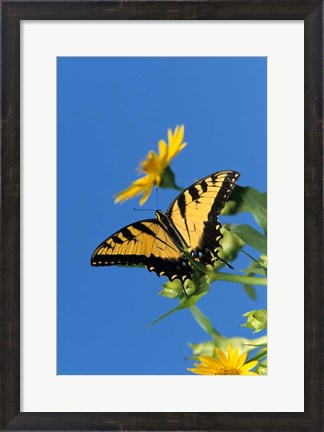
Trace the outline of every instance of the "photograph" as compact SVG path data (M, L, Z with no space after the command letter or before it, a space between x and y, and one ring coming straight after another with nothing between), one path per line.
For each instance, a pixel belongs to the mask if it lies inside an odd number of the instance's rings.
M321 432L323 428L323 84L323 0L214 1L49 1L5 0L1 3L1 195L0 384L1 390L0 431L136 431Z
M57 57L57 375L241 375L258 376L267 375L267 57Z

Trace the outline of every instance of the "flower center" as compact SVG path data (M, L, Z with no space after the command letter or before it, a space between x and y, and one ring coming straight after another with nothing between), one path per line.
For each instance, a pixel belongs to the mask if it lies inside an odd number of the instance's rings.
M142 161L140 164L140 171L141 171L148 174L153 174L157 175L161 174L162 169L160 160L159 159L154 153L155 152L150 152L146 160Z
M233 368L222 368L224 369L219 369L215 375L240 375L240 370Z

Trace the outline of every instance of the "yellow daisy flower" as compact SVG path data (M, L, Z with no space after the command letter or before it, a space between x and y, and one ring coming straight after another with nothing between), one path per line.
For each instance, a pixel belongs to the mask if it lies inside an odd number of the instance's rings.
M174 182L174 175L169 167L171 161L187 144L183 142L184 134L184 125L177 125L173 133L171 129L168 129L168 145L165 140L159 140L159 154L157 154L151 150L145 160L140 163L139 171L147 175L135 181L126 189L116 194L115 203L122 202L142 194L143 195L140 201L140 205L144 204L148 198L154 186L169 187L173 187L177 188Z
M255 372L249 371L257 365L258 361L252 361L245 363L247 355L248 354L244 353L239 357L239 350L237 347L233 352L231 345L228 345L227 350L227 355L222 351L218 348L216 348L217 359L213 357L209 356L203 356L197 357L202 364L195 364L196 369L192 368L188 368L188 370L196 374L205 375L259 375Z

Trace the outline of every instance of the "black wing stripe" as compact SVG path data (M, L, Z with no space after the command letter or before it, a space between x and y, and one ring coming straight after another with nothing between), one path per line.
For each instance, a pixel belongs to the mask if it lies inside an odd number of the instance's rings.
M230 180L225 180L220 189L219 192L216 197L214 202L208 215L208 220L212 220L216 218L220 213L224 207L227 200L231 192L235 185L235 183L233 180L229 181Z
M200 196L198 189L197 190L196 186L193 186L189 188L188 191L190 194L193 200L194 201L198 200Z
M156 237L156 233L153 231L151 229L141 222L138 222L133 225L134 227L135 228L155 238Z
M122 244L125 242L120 238L117 236L119 235L116 235L112 237L113 241L118 244Z
M129 241L133 240L136 237L133 233L132 235L131 231L126 227L124 228L120 231L121 233L124 237L125 238Z
M186 215L186 205L187 205L185 197L185 193L182 193L179 197L177 201L181 216L183 218L188 236L190 241L190 233L187 222Z
M207 182L204 180L200 182L199 185L201 186L203 194L204 193L207 191L208 187Z
M178 203L178 207L179 207L182 218L185 219L186 213L186 205L185 196L183 192L179 197L177 201Z

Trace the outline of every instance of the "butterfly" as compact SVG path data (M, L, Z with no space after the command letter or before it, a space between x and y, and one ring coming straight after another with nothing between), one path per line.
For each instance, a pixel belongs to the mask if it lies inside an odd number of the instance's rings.
M192 265L186 256L184 251L188 252L194 259L204 265L212 265L219 260L226 262L218 256L222 236L218 217L236 184L240 175L237 171L225 170L209 175L199 180L180 193L170 205L165 213L160 210L155 211L156 218L148 219L134 222L117 231L101 243L92 254L91 261L91 266L109 266L114 265L129 266L142 265L159 276L166 276L171 281L179 279L183 285L187 279L192 279L193 271Z

